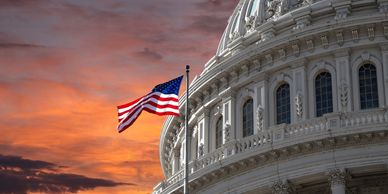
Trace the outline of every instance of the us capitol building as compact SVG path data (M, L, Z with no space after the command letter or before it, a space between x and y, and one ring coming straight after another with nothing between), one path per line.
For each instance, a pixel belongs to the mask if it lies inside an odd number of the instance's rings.
M189 121L190 137L187 143L189 147L189 193L225 194L388 194L388 0L241 0L229 20L215 56L205 66L203 72L194 79L190 86ZM160 158L165 180L154 187L153 194L182 193L184 173L184 117L168 117L164 124L160 140ZM184 113L185 95L180 99L181 109Z

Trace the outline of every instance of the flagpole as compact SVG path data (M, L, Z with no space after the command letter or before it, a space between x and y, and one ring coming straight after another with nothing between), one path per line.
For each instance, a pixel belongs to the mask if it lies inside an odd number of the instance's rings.
M185 155L185 161L184 180L184 194L189 194L188 183L188 173L189 175L188 161L189 145L188 147L189 142L188 123L189 113L188 109L189 99L189 78L190 66L188 65L186 65L186 95L185 114Z

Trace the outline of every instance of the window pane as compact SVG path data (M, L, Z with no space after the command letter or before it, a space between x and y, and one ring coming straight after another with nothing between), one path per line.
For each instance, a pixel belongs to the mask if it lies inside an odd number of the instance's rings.
M250 99L246 101L243 106L243 137L244 137L248 136L253 135L253 101L254 100Z
M377 79L376 68L374 65L370 64L366 64L362 66L361 66L359 70L359 81L360 99L361 109L364 109L375 108L379 106L378 98Z
M327 113L333 112L332 93L332 85L331 74L327 72L321 72L315 79L315 87L316 107L316 116L319 117Z
M290 110L290 89L289 84L283 84L277 89L276 94L276 118L277 118L276 122L277 124L286 123L290 123L291 119Z

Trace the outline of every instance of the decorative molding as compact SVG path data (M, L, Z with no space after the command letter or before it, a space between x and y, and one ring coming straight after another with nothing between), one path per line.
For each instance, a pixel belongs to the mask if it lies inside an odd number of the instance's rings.
M249 33L253 31L255 27L255 24L256 16L248 16L250 17L245 17L245 27L247 32Z
M344 170L337 169L333 169L328 172L328 180L330 185L344 185L346 181L346 175Z
M323 46L323 48L327 49L329 45L329 41L327 35L326 34L322 34L320 37L322 46Z
M386 22L384 23L383 24L383 33L385 38L388 39L388 23ZM387 4L387 8L388 10L388 6Z
M198 155L199 157L203 156L204 152L204 147L203 143L201 143L198 148Z
M344 109L346 109L348 103L349 97L349 90L348 92L349 88L348 85L344 82L342 82L339 88L341 103L341 104Z
M370 39L371 41L374 40L375 36L375 25L371 24L372 25L368 25L367 29L369 41Z
M257 108L257 127L259 132L264 130L264 107L263 109L262 105L259 105Z
M281 48L283 49L279 49L278 52L280 59L282 59L284 61L286 58L286 53L285 49Z
M280 9L282 1L280 0L265 0L264 2L265 20L270 20L279 17L281 13Z
M273 58L272 54L266 54L265 57L268 64L273 63Z
M275 182L274 182L272 186L271 187L272 193L275 194L289 194L291 190L290 184L286 181L279 180Z
M298 93L295 97L294 99L295 105L296 115L298 119L298 120L302 118L303 114L303 99L302 99L303 97L301 93L299 91Z
M359 29L357 28L353 28L352 30L351 28L352 39L354 42L358 42L359 40Z
M307 39L306 41L307 49L311 52L313 52L314 48L314 44L313 39Z
M293 52L294 56L298 57L300 53L300 49L298 41L293 41L291 44L291 45Z
M343 31L341 30L337 30L339 31L336 31L337 44L340 46L342 46L344 44L344 40Z
M311 24L311 17L310 15L307 15L300 17L296 19L295 18L296 26L292 29L297 30L301 30L305 28Z

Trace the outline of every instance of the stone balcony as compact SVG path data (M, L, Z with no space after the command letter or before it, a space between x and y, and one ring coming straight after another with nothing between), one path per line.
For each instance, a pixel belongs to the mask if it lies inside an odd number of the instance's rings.
M221 180L224 174L228 174L245 170L249 167L275 162L294 155L299 155L314 152L325 149L331 149L334 147L346 146L359 143L366 143L373 141L384 140L388 133L388 108L381 108L357 112L337 113L330 113L318 118L314 118L289 125L283 124L274 126L264 131L242 139L237 139L229 141L220 148L213 151L189 163L190 174L189 179L190 183L188 188L193 189L208 184L213 181ZM167 193L178 193L182 191L183 175L183 170L180 170L171 177L157 185L154 189L154 194Z

